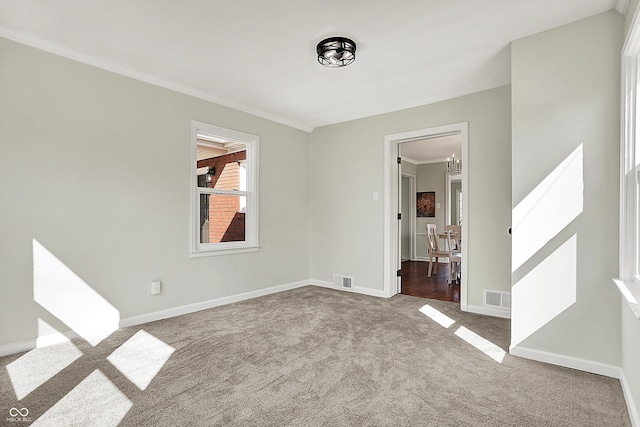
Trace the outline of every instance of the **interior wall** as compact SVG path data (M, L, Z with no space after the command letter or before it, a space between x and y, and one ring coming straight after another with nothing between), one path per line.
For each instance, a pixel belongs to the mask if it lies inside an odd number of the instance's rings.
M317 128L311 134L311 259L311 278L317 280L331 282L333 272L354 277L354 286L383 291L384 152L384 135L463 122L469 123L469 158L466 168L469 174L469 219L468 304L482 306L482 288L510 290L510 238L507 231L511 221L511 136L510 85L419 107ZM382 196L377 201L372 195L376 191ZM487 242L491 242L491 251L486 250Z
M619 296L611 283L618 267L619 122L620 60L623 20L617 12L611 11L512 42L511 48L512 68L512 165L513 233L512 346L620 366L620 317Z
M41 246L116 309L122 318L309 279L309 133L40 51L5 39L0 39L0 120L0 298L0 345L37 337L39 318L62 332L70 328L34 301L34 247ZM190 139L191 119L260 136L260 252L189 259L190 212ZM160 279L164 288L160 295L149 296L149 280ZM59 301L73 299L75 295L58 295Z
M417 165L413 163L409 162L405 160L402 160L401 166L402 170L402 172L405 172L410 173L415 175L416 173L416 169Z
M446 211L445 198L446 180L445 176L446 168L446 162L441 162L437 163L418 164L416 168L416 190L418 193L423 192L435 192L436 204L435 217L417 217L417 221L416 232L417 236L416 245L416 257L424 259L428 258L427 245L427 237L426 230L427 224L435 224L438 231L444 231Z

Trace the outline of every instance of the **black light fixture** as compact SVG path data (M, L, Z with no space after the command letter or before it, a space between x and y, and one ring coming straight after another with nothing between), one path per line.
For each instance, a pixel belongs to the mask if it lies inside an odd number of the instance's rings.
M212 181L212 177L214 176L216 172L215 167L209 167L206 174L206 182L209 183Z
M355 59L356 45L353 40L343 37L332 37L323 40L318 44L316 49L319 63L327 67L334 68L338 68L346 66L352 63Z

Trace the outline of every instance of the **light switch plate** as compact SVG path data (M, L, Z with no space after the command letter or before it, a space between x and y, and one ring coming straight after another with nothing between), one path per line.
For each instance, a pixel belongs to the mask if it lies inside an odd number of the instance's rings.
M150 286L150 294L155 295L156 295L161 293L161 281L151 281Z

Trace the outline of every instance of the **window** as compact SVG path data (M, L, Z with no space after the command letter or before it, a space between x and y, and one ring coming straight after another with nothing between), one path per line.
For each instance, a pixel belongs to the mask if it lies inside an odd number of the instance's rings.
M622 62L623 74L624 106L623 105L624 131L621 146L621 177L620 212L620 278L628 282L640 283L640 220L640 152L637 132L639 120L638 113L638 97L640 93L638 85L640 81L638 77L640 49L633 49L634 43L627 43Z
M258 251L258 149L259 137L257 136L200 122L192 121L192 138L191 229L191 246L190 255L194 257Z

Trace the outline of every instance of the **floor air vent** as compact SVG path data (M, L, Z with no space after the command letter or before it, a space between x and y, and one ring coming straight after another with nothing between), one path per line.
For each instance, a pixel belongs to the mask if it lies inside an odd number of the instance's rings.
M352 288L352 283L353 279L352 277L335 274L333 276L333 282L335 287L346 288Z
M504 291L484 289L484 305L489 307L505 309L510 309L511 305L511 301L510 292Z

